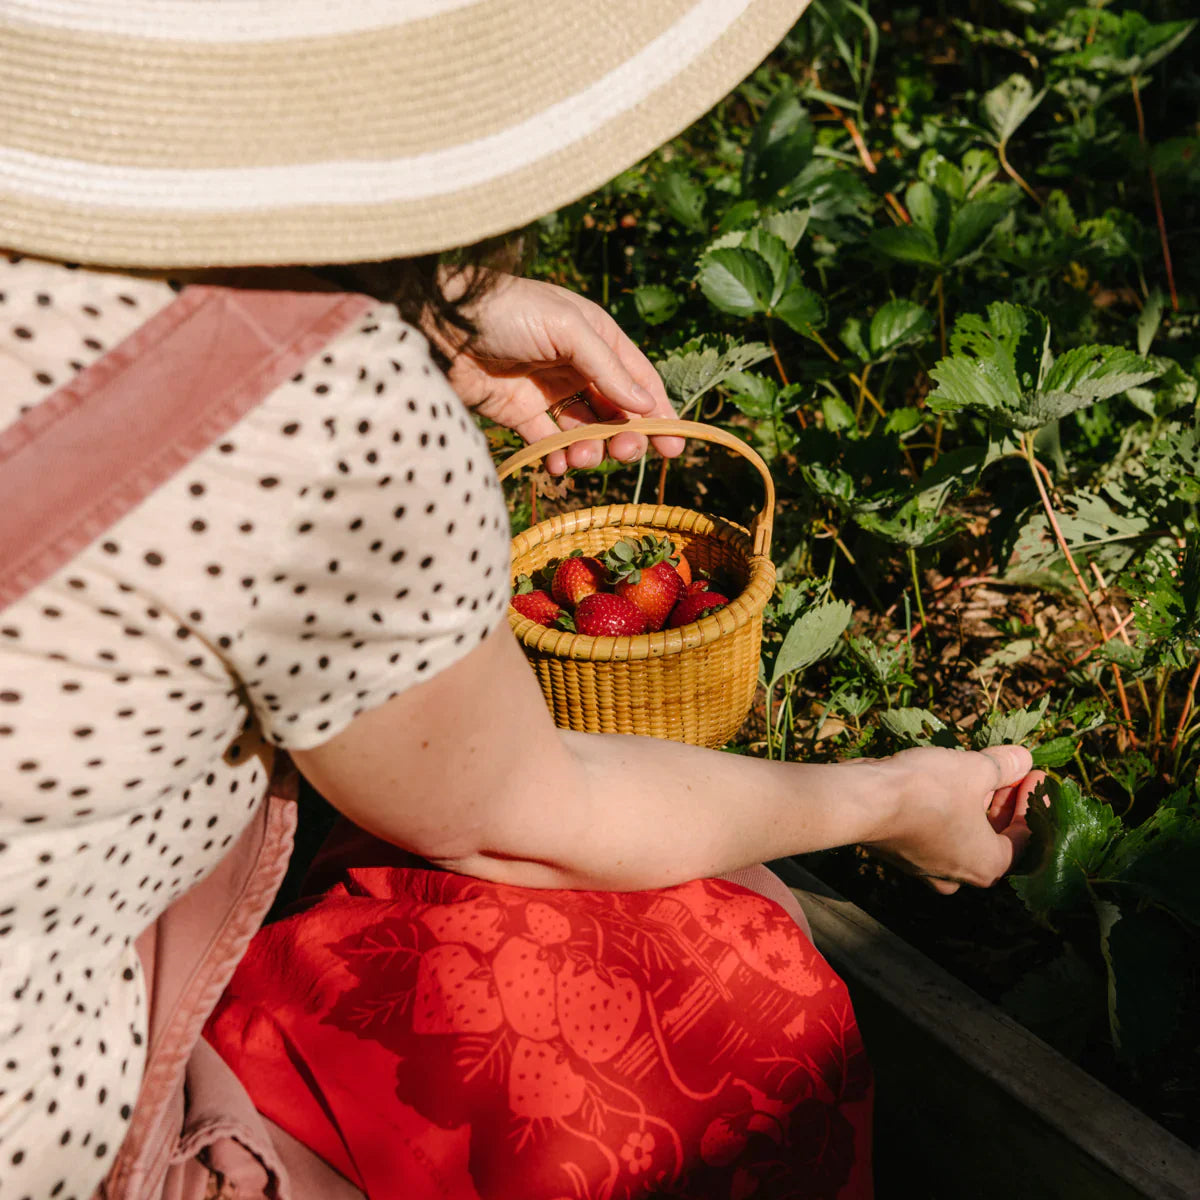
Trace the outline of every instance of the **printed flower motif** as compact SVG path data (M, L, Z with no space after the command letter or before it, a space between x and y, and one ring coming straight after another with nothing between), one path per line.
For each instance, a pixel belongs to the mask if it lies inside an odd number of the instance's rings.
M620 1157L624 1160L631 1175L635 1175L648 1170L652 1164L652 1153L655 1143L653 1135L648 1132L631 1132L620 1150Z

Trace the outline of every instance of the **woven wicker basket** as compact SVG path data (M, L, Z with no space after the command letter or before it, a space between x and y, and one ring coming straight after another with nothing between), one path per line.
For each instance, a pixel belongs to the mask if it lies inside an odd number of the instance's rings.
M749 460L762 478L765 500L749 531L733 522L685 508L650 504L601 506L560 515L536 524L512 541L512 574L530 573L577 550L599 555L622 538L653 534L670 537L695 570L714 573L738 585L728 606L685 627L630 637L592 637L546 628L509 609L509 620L540 682L546 700L559 727L582 731L642 734L707 746L721 746L737 732L752 705L759 672L763 610L774 589L775 571L769 552L774 510L774 486L766 465L756 452L739 439L717 428L694 422L648 419L605 427L606 438L627 427L644 434L683 436L721 445ZM548 437L511 456L498 468L502 480L555 450L596 436L596 427L590 424Z

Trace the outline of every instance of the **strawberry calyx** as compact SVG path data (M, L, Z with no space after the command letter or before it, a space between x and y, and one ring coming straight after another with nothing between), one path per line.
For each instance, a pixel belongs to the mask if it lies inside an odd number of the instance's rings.
M647 533L639 539L623 538L613 545L605 554L602 560L609 574L611 583L626 582L635 584L640 582L642 572L662 562L667 562L674 566L679 562L679 554L671 539L661 539Z

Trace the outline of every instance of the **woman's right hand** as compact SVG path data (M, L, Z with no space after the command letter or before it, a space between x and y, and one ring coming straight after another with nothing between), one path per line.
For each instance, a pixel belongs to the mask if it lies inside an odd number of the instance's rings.
M1010 869L1031 835L1025 820L1031 794L1045 774L1032 770L1032 755L1022 746L1004 745L973 752L939 748L910 749L873 764L887 776L886 791L894 798L877 831L864 845L929 882L939 893L950 894L962 884L989 887Z

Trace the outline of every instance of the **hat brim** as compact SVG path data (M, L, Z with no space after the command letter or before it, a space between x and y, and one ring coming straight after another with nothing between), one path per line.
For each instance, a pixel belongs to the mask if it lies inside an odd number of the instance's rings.
M402 7L423 15L390 23L299 38L273 37L271 29L239 30L236 37L198 28L185 40L136 26L154 7L126 0L125 17L107 28L59 17L57 28L12 18L0 27L0 107L6 132L0 148L0 244L28 253L100 265L151 268L368 261L445 250L511 230L588 193L681 131L723 97L767 56L802 13L808 0L560 0L418 0ZM360 25L380 8L368 0L354 8ZM307 0L294 0L287 10L300 28ZM9 0L28 17L35 5Z

